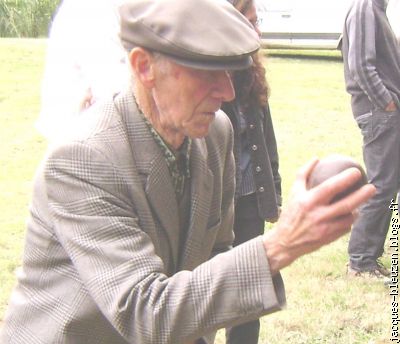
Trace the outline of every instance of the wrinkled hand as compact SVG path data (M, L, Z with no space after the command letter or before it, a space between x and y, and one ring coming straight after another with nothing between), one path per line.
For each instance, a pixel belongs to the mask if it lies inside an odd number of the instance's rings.
M288 205L284 208L275 228L264 235L264 245L272 274L276 273L302 255L312 252L337 239L349 231L356 217L357 208L375 194L375 187L369 183L347 196L331 204L332 199L337 195L359 180L361 173L357 168L350 168L318 185L317 187L307 190L306 181L318 160L314 159L299 171L292 189L292 195Z

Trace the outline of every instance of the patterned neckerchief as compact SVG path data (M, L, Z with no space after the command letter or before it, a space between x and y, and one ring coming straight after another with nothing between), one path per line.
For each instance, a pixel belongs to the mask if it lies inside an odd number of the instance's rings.
M191 149L192 140L185 136L184 142L178 150L172 150L154 128L145 116L142 114L143 117L146 124L149 129L152 136L160 148L163 154L171 175L176 194L178 200L182 197L184 189L186 179L190 179L190 169L189 165Z

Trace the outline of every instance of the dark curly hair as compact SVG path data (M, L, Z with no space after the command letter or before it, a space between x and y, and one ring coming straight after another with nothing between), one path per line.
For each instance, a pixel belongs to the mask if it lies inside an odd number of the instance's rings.
M236 96L242 106L246 108L252 106L263 107L267 106L270 89L266 77L266 72L262 62L262 57L259 51L252 56L254 63L249 69L234 72L232 77L235 90ZM245 15L252 5L254 5L254 0L228 0L238 11Z

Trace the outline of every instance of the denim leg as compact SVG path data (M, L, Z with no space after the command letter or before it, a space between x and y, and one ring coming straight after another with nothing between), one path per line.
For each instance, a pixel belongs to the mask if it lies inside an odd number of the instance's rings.
M369 181L376 186L377 192L360 210L360 215L353 227L348 248L350 259L350 265L354 270L364 271L376 268L376 259L382 255L392 213L389 207L399 190L400 178L400 112L386 112L379 110L375 110L356 119L363 135L363 155Z

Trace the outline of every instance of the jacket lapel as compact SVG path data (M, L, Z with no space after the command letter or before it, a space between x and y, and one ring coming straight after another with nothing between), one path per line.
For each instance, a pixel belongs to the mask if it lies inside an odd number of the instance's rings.
M145 192L153 213L165 230L171 252L174 265L178 270L195 268L198 264L203 251L203 243L206 235L209 216L209 210L212 198L214 179L212 172L208 169L207 158L207 147L204 139L193 139L190 161L191 176L190 180L191 196L190 207L191 211L188 230L183 251L179 253L179 212L174 189L168 168L161 151L151 135L138 109L133 94L129 91L125 94L121 94L115 101L127 129L127 133L136 165L139 173L145 180ZM166 245L160 241L159 245Z
M179 244L179 216L177 203L174 189L167 164L163 155L159 147L153 138L137 107L136 102L131 92L126 93L128 94L121 95L121 99L117 99L116 103L127 129L127 134L132 148L132 152L139 173L142 177L144 181L144 189L152 212L165 231L170 248L174 266L177 267ZM160 242L159 245L164 246L165 242Z
M204 139L194 139L192 145L192 149L190 161L191 175L191 211L188 231L185 243L179 264L179 270L186 269L191 270L199 264L199 257L202 253L203 243L207 228L209 216L209 208L211 203L212 197L214 179L213 175L209 169L207 163L207 148Z
M177 264L179 253L179 216L177 203L175 195L175 191L172 184L168 168L165 162L165 158L162 154L161 156L155 156L148 171L143 171L147 176L147 182L145 191L152 208L153 212L157 217L162 226L166 231L172 254L174 266L178 265Z

